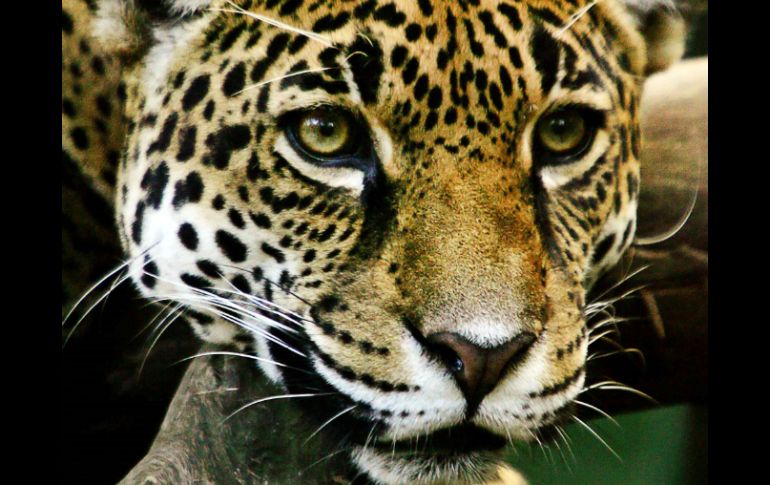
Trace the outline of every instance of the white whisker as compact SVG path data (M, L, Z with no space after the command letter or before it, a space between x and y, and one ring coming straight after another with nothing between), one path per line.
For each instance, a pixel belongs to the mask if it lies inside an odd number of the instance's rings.
M308 443L312 438L333 421L338 418L351 411L358 407L358 405L354 405L349 407L338 413L324 423L311 434L303 443L303 445Z
M230 4L233 8L209 8L210 11L214 11L240 14L290 32L305 36L322 44L327 47L335 47L332 41L316 33L295 27L285 23L244 9L230 0L226 0L226 3Z
M582 401L574 400L575 403L581 406L585 407L594 411L600 414L609 420L614 424L619 427L620 427L619 423L611 416L609 414L597 407Z
M324 67L320 68L308 69L290 73L285 75L279 76L247 86L234 94L237 95L250 90L258 88L265 85L285 79L306 74L320 72L339 68L333 67Z
M69 332L68 332L67 336L62 344L63 349L67 344L77 329L84 320L93 310L97 306L105 300L115 288L127 280L130 279L130 275L126 275L121 277L117 280L117 284L113 284L109 290L108 290L101 296L91 305L87 309L80 317Z
M572 419L584 427L588 431L601 443L619 460L622 462L622 458L615 452L613 448L609 446L605 440L589 426L584 422L577 417L572 415Z
M284 399L302 398L322 396L325 395L331 395L336 393L306 393L302 394L292 394L276 395L263 398L252 401L243 406L242 406L232 413L227 416L220 424L223 424L235 415L240 412L248 408L258 404L275 400Z
M588 4L577 12L571 16L569 22L562 27L562 28L558 30L555 37L558 38L560 37L595 6L600 0L593 0Z

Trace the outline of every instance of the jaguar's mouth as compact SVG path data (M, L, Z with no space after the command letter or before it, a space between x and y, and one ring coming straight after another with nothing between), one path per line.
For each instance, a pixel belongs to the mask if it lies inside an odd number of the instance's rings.
M424 456L457 455L462 455L481 452L497 451L503 448L508 444L506 439L485 429L468 423L442 429L421 437L395 441L383 441L375 442L371 446L378 450L401 455Z

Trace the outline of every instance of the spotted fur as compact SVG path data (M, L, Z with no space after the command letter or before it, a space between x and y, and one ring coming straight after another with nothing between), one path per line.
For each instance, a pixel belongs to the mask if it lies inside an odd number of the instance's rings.
M406 1L285 0L281 1L170 0L153 2L103 0L91 29L120 64L127 97L123 107L128 122L114 194L120 239L131 261L129 272L144 297L182 303L199 337L212 342L237 345L259 356L264 373L292 393L331 393L308 402L307 413L321 422L340 414L328 428L349 431L353 462L375 483L475 483L491 478L496 460L489 448L509 439L527 440L565 415L584 384L587 342L585 294L594 280L617 260L633 239L639 187L639 94L644 75L673 61L675 49L649 49L641 19L659 5L642 1L630 7L616 0ZM283 122L288 113L322 105L351 111L367 129L360 142L371 144L369 156L332 169L308 162L291 146ZM447 331L485 349L503 345L526 334L535 341L479 402L470 403L429 339ZM588 153L564 165L542 164L531 144L536 120L557 107L574 105L599 110L605 118ZM460 426L481 449L453 449L450 455L410 450L409 444L431 434L434 443L458 438L446 431ZM88 159L73 137L68 150ZM66 0L63 7L71 18L78 2ZM681 40L674 34L664 41L672 46Z

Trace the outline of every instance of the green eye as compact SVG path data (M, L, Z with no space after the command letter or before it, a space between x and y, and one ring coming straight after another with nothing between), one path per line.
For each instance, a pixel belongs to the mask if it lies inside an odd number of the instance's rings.
M591 145L597 129L603 122L603 116L601 112L589 109L574 107L566 107L545 115L539 120L536 126L534 143L536 152L542 163L567 163L576 157L582 155Z
M327 109L319 108L302 114L298 117L294 130L296 138L302 149L312 156L326 158L344 155L349 151L353 140L353 123L348 114Z
M587 131L586 121L582 115L576 110L568 109L570 110L561 110L551 114L547 115L539 121L536 129L538 140L542 147L551 152L559 155L568 153L574 151L582 145L586 137Z

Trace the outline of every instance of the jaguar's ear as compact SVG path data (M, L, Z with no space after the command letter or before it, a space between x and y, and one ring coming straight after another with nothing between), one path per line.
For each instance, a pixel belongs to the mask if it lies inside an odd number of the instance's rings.
M636 29L642 36L646 44L646 58L642 60L644 64L643 73L650 74L665 69L682 57L685 51L686 31L686 23L681 11L675 0L619 0L631 17Z
M97 13L93 25L93 34L102 44L104 48L124 58L135 58L143 53L152 42L154 33L165 26L177 25L181 22L195 18L206 10L213 0L99 0Z

